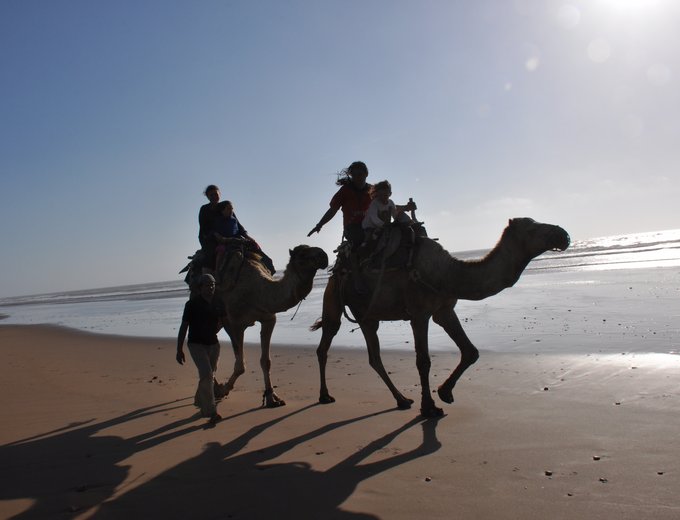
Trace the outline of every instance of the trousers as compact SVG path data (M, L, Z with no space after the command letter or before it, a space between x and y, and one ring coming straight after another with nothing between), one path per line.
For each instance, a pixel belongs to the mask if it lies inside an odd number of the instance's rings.
M191 356L198 370L199 380L195 396L194 404L199 407L201 414L205 417L210 417L216 413L216 406L213 379L217 368L220 351L220 346L218 342L212 345L206 345L195 343L188 343L187 345Z

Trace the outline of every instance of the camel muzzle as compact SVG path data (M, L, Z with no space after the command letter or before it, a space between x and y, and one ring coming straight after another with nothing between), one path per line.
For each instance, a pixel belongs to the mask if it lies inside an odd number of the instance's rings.
M319 265L321 269L325 269L328 267L329 263L329 259L327 254L322 250L319 254Z
M562 228L556 225L553 235L554 244L553 250L557 250L562 251L566 250L570 244L570 235Z

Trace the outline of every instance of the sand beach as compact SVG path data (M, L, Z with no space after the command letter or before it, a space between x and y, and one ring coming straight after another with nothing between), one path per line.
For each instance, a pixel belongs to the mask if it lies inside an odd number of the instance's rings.
M303 306L279 315L272 346L272 379L286 407L262 409L263 381L259 365L258 326L248 329L245 372L232 393L217 406L225 420L211 427L192 404L197 377L193 363L175 363L176 331L187 289L171 284L120 287L0 301L0 355L0 404L3 419L0 438L0 518L31 519L187 519L413 519L680 519L680 355L680 232L606 238L576 245L558 256L536 259L514 287L481 302L460 301L457 314L482 356L459 380L451 406L437 401L446 414L437 420L419 417L420 388L408 323L382 323L380 331L384 363L397 387L416 402L411 410L398 410L389 391L368 364L360 334L345 322L330 351L327 379L335 404L318 405L319 379L315 349L320 335L307 330L319 313L325 279L320 276ZM458 362L458 350L434 324L430 330L432 387L436 389ZM231 373L234 356L224 333L218 377L223 380Z
M587 518L679 518L680 451L680 358L669 354L580 354L483 352L480 360L460 381L442 419L421 419L417 407L398 411L390 394L367 364L365 351L333 347L329 364L328 385L337 402L330 405L317 405L318 377L314 348L276 345L273 351L273 381L287 406L275 409L260 408L262 385L257 346L248 345L248 367L234 391L218 405L224 420L211 428L191 404L197 376L193 365L178 366L174 360L175 343L172 339L111 336L40 325L0 325L2 424L0 432L0 518L268 518L374 518L385 519L438 518L576 519ZM383 359L397 386L418 402L419 388L413 352L386 351ZM455 353L434 352L431 378L435 386L449 373L457 359ZM227 376L233 359L229 345L223 345L220 374ZM575 331L567 341L578 342L583 336Z
M2 84L0 112L0 520L680 520L680 155L677 148L680 113L680 0L454 1L54 1L0 1ZM238 351L245 350L247 367L232 392L202 416L193 404L199 374L187 347L184 366L176 362L176 342L189 292L187 262L201 258L200 272L212 270ZM320 378L316 351L323 333L312 326L322 315L349 304L330 351L324 380L336 402L319 404ZM361 322L375 357L374 318L413 318L378 323L383 365L400 392L415 403L403 410L369 363ZM271 333L272 313L277 312L271 343L271 381L285 406L265 409L259 340ZM475 353L460 333L460 325L481 354L443 402L436 390L460 363L454 335L472 360ZM228 382L235 354L224 329L217 380ZM427 387L416 366L414 328L423 369L426 337L432 366ZM332 275L353 271L339 283L324 297ZM251 266L259 256L268 272ZM424 387L426 416L419 414Z

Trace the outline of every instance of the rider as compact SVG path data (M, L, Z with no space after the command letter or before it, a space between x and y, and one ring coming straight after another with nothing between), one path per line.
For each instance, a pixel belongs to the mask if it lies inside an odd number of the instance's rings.
M331 200L330 207L307 236L320 231L323 226L333 218L340 208L343 213L343 235L350 244L351 248L350 255L350 261L353 272L359 273L358 262L356 251L364 240L364 231L362 223L371 202L371 185L367 184L368 168L364 162L356 161L347 168L341 171L336 182L340 187ZM360 277L356 276L354 280L355 289L361 293L367 292ZM405 208L411 210L411 205Z
M404 206L397 206L390 198L392 194L391 184L386 179L374 185L372 190L373 198L368 208L365 216L362 222L362 226L365 232L380 228L384 225L390 223L392 220L406 223L412 221L404 212L416 208L415 203L411 202Z
M361 224L371 202L370 191L371 186L365 182L369 172L366 164L360 161L355 161L347 168L342 170L338 176L336 183L340 188L331 199L330 207L307 236L320 231L323 226L333 218L340 208L343 213L343 235L350 245L350 261L352 272L358 275L352 277L356 291L360 293L368 292L359 274L359 268L356 250L362 243L364 239L364 232Z
M347 168L342 170L338 176L336 183L340 188L330 201L330 207L307 236L320 231L322 227L334 217L338 210L342 208L343 218L343 234L353 247L360 245L363 241L364 235L361 224L371 202L370 191L371 186L365 182L369 172L365 163L356 160Z
M248 233L238 220L234 213L233 204L229 201L224 201L217 204L217 208L219 215L215 221L212 232L215 240L217 243L215 264L218 269L222 263L225 253L231 249L230 244L234 244L240 240L245 240L249 245L251 250L255 251L262 256L262 262L272 275L276 273L272 261L263 251L257 243Z
M198 217L199 223L199 241L204 254L203 265L203 273L213 273L215 266L215 251L216 243L213 231L215 221L219 216L219 212L217 206L220 200L220 191L217 186L211 184L205 188L204 194L207 198L209 202L200 208Z
M405 212L409 210L417 210L415 203L411 201L406 205L397 205L389 198L392 194L391 184L386 179L374 185L371 191L373 199L362 222L362 226L365 234L365 240L362 246L362 250L367 251L371 251L383 227L393 221L398 222L406 226L410 225L412 221ZM413 242L412 232L414 231L410 230L411 238L410 242ZM365 254L361 252L361 257Z

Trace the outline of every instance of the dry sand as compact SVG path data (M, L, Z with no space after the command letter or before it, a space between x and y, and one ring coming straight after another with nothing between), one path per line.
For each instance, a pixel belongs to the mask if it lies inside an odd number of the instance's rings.
M418 405L409 411L397 410L391 395L367 364L365 351L332 348L329 363L329 387L337 403L318 406L318 374L314 349L273 346L273 379L288 406L276 409L260 409L262 385L257 348L247 349L248 368L232 394L218 405L224 421L210 428L191 405L197 377L192 362L182 367L174 363L175 341L96 335L48 326L0 326L2 425L0 432L0 518L143 518L254 519L258 518L503 519L680 518L680 357L668 355L582 355L482 353L480 361L467 372L454 392L456 403L444 406L446 415L438 420L418 418ZM419 389L414 353L384 352L383 359L397 386L418 403ZM432 383L435 387L453 369L457 353L433 355ZM229 374L233 358L229 345L224 345L219 373L221 379Z

